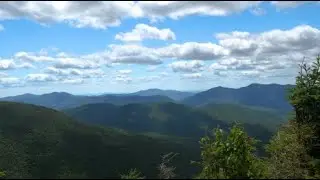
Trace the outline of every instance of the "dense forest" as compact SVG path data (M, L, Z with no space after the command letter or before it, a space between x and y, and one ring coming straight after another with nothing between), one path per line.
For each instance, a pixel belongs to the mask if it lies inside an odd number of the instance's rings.
M320 134L320 56L311 66L304 63L300 64L301 70L296 78L296 86L277 87L275 92L263 86L255 84L239 90L216 88L203 92L183 95L184 99L175 92L173 99L151 93L150 96L114 96L106 95L94 97L84 96L78 97L67 94L52 94L37 96L29 94L18 97L3 98L0 104L0 177L7 178L119 178L125 179L156 178L164 179L179 178L231 179L236 178L264 178L273 179L320 178L319 150ZM255 97L260 99L253 102L248 94ZM264 96L269 90L271 95ZM286 94L286 88L291 89ZM287 96L288 102L283 101Z

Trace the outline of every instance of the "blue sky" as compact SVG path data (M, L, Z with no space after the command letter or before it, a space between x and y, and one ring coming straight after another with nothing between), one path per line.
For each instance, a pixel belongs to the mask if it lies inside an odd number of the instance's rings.
M149 88L172 89L191 91L205 90L216 86L233 87L240 87L255 83L273 83L286 84L293 83L297 72L297 66L305 56L311 59L320 53L320 21L318 21L320 2L234 2L230 1L222 2L111 2L51 2L4 2L0 4L0 96L6 96L27 93L41 94L56 91L63 91L75 94L89 94L111 92L131 92Z

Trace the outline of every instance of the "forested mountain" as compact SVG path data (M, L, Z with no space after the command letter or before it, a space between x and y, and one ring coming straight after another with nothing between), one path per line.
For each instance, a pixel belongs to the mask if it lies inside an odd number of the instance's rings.
M195 169L190 164L190 160L199 158L199 148L197 142L185 141L182 139L178 141L177 138L168 138L142 135L130 133L121 130L85 125L76 121L62 113L55 110L32 105L8 102L0 102L0 170L5 172L7 178L120 178L120 173L125 172L134 167L140 169L149 177L157 177L157 167L161 160L161 155L171 152L175 152L179 154L174 162L178 172L185 177L192 174Z
M227 106L225 105L223 110L217 109L214 107L198 109L175 103L169 102L167 103L137 104L129 104L121 106L114 106L116 105L102 103L98 104L88 104L76 108L63 110L70 116L82 122L101 125L108 127L114 127L137 132L154 132L169 135L187 137L197 139L205 135L208 129L218 127L225 129L234 121L239 117L239 121L243 120L246 129L250 135L262 140L268 140L271 135L272 130L276 130L276 125L280 124L282 120L281 117L271 113L239 107L239 111L230 112L227 110L237 110L237 106ZM260 120L265 121L271 114L273 119L274 123L269 126L264 127L268 122L259 123ZM244 113L249 118L248 122L242 118L240 118L238 113ZM226 114L233 114L233 119L227 119L232 116ZM221 111L220 115L216 110Z
M183 100L182 103L192 106L201 106L206 105L212 103L217 103L238 104L250 106L260 107L274 109L287 112L293 110L287 100L287 95L290 88L295 87L292 85L266 84L251 84L251 85L237 89L228 88L220 87L216 87L196 94Z
M231 123L236 121L241 123L252 124L258 124L272 131L276 131L281 125L287 122L288 115L287 113L279 112L273 109L269 109L249 106L240 105L236 104L220 104L213 103L200 107L196 108L199 110L205 112L214 118L221 121Z
M2 98L0 98L0 101L8 101L26 103L43 106L60 110L60 109L71 108L86 104L93 103L111 103L117 105L122 105L130 103L139 103L162 102L169 102L173 100L165 96L158 96L160 95L152 96L130 96L132 95L124 96L109 95L93 96L78 96L63 92L54 92L47 94L39 95L27 94Z
M62 92L56 92L40 95L27 94L15 96L0 98L0 100L5 101L21 102L38 105L61 110L61 109L72 108L86 104L99 103L109 103L117 105L123 105L131 103L142 103L165 102L175 102L185 104L191 106L201 106L213 103L235 104L272 109L279 111L279 113L286 113L292 110L292 108L289 104L286 98L287 90L295 86L291 85L287 85L271 84L267 85L259 84L251 84L251 85L237 89L235 89L220 87L213 88L199 93L184 92L169 90L165 90L151 89L134 93L124 94L116 94L112 95L110 94L95 96L80 96Z
M130 95L147 96L152 96L157 95L166 96L174 100L178 101L184 99L193 95L197 93L191 92L185 92L174 90L170 90L152 89L146 89L148 90L144 90L133 93L128 94Z

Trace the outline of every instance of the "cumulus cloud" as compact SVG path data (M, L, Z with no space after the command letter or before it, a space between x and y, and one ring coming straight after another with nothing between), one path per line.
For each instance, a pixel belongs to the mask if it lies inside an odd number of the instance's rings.
M276 7L280 9L289 8L294 8L304 4L310 3L314 3L316 1L271 1L271 4L276 6Z
M60 83L67 84L83 84L84 82L84 80L82 79L68 79L64 80Z
M203 71L204 67L205 64L201 61L197 60L193 60L191 61L177 61L170 64L169 65L170 69L171 67L174 72L184 72L188 73L195 72Z
M61 69L53 67L48 67L43 71L48 74L52 74L58 76L66 77L75 76L79 76L83 78L100 78L105 76L105 74L103 70L99 69L81 69L83 70L77 69L72 69L74 68L66 69Z
M103 57L114 63L133 64L156 65L162 63L155 49L145 47L137 45L110 45L108 50L104 53Z
M169 76L169 73L165 72L161 72L160 75L161 77L165 77Z
M39 52L39 54L28 52L19 52L14 55L14 58L22 61L33 62L51 62L55 60L56 59L51 57L45 56L48 54L43 50Z
M137 78L137 81L140 82L153 82L157 80L160 80L161 78L161 76L153 75L151 76L146 76Z
M8 74L3 72L0 72L0 78L3 77L8 77Z
M25 68L34 68L34 66L32 64L28 63L16 64L13 60L3 59L5 60L0 59L0 70L8 70L12 69Z
M150 72L152 72L156 70L159 66L150 65L152 66L149 65L146 70Z
M320 30L314 27L307 25L300 25L289 29L275 29L259 33L241 32L239 31L219 33L215 34L216 43L210 42L205 43L193 42L187 42L179 44L171 44L161 47L145 47L141 45L128 44L116 45L109 45L106 50L90 54L78 56L60 52L56 52L55 55L49 55L45 49L37 53L24 52L20 52L7 59L0 59L0 70L6 70L18 68L28 68L32 67L31 61L38 65L42 62L50 64L48 68L42 71L45 75L30 75L25 79L29 81L51 81L57 78L60 82L74 76L71 80L100 77L105 77L106 75L100 67L104 64L116 65L125 64L135 64L146 65L151 72L168 59L176 60L168 66L175 72L180 72L185 73L180 77L188 79L195 79L203 77L202 71L207 70L216 75L223 76L230 75L232 71L239 74L237 75L248 77L252 76L261 77L283 75L285 70L289 73L294 70L295 66L305 57L313 57L320 52ZM129 78L130 70L126 69L121 69L113 78L114 81L129 83L137 79ZM204 61L209 61L212 60L212 64L208 67L205 66ZM163 75L158 74L154 76L163 78L169 74Z
M258 16L263 15L267 14L266 13L266 12L263 8L259 7L256 7L252 9L251 12L253 14Z
M119 70L118 73L123 74L125 75L133 73L131 72L133 71L129 69L125 69L123 70Z
M119 74L114 78L115 81L123 83L128 83L132 82L133 79L127 75Z
M19 78L15 77L8 77L10 76L2 77L0 75L0 86L5 87L16 87L23 86L23 84L21 83Z
M0 9L0 19L6 20L19 19L25 18L44 24L57 23L62 22L67 23L72 26L78 28L87 27L91 27L95 28L104 29L111 26L118 26L123 18L128 17L138 17L141 13L140 8L136 7L134 2L130 1L122 2L112 1L108 2L98 1L68 1L58 2L54 1L34 2L30 1L28 2L24 1L20 2L9 1L1 3Z
M127 42L141 41L146 39L161 40L175 40L176 38L174 33L169 29L159 29L155 27L144 24L137 24L134 29L130 32L123 33L123 32L118 33L115 37L115 39Z
M82 59L70 58L58 58L59 61L58 62L54 64L54 67L62 69L74 68L77 69L91 69L98 68L99 66L99 64L97 64L94 62Z
M189 73L187 74L183 74L181 77L184 79L198 79L203 77L201 73Z
M38 73L40 74L29 74L25 77L26 81L33 82L48 82L57 81L58 79L58 78L52 75L48 74L42 74Z
M254 34L247 32L239 32L237 31L229 33L219 33L215 35L218 40L218 44L229 51L229 55L225 56L214 63L208 69L214 72L218 71L233 70L250 70L253 72L257 69L260 73L269 72L274 72L275 70L288 69L292 69L294 65L300 63L304 57L313 57L320 52L320 30L308 25L300 25L291 29L285 30L277 29L263 32L258 34Z
M248 1L236 2L232 1L220 2L210 2L198 1L194 2L180 1L166 1L158 2L154 1L150 2L142 1L138 2L132 1L121 2L113 1L68 1L60 2L54 1L38 2L26 1L16 2L10 1L1 3L0 10L0 20L29 19L45 25L53 23L66 23L77 28L90 27L98 29L105 29L108 27L117 26L121 24L121 20L128 18L141 18L146 17L154 21L168 17L173 19L177 19L186 16L195 15L225 16L235 13L239 13L259 4L261 2L252 2Z
M166 18L177 19L187 16L196 15L219 16L225 16L253 9L252 12L255 14L261 14L261 9L257 9L262 2L260 1L221 1L217 2L201 1L146 1L126 1L122 2L112 1L65 1L61 2L55 1L46 1L42 2L30 1L21 1L17 2L11 1L2 2L0 8L0 20L5 20L28 19L44 25L49 25L53 23L66 23L75 28L80 28L89 27L99 29L106 29L106 28L120 25L122 20L128 18L149 18L152 22ZM272 4L278 8L289 8L296 7L302 4L312 2L286 1L273 1Z
M247 1L217 1L213 2L207 1L195 1L197 2L189 1L154 1L150 2L144 1L137 3L143 12L143 16L151 18L153 20L162 19L168 17L173 19L177 19L185 16L194 15L201 15L220 16L224 16L243 11L259 4L261 2Z
M191 60L195 59L202 60L212 60L220 58L229 54L229 51L219 45L211 43L205 43L189 42L185 42L187 43L179 44L173 44L163 48L161 48L158 50L161 57L169 58L173 58L187 60Z

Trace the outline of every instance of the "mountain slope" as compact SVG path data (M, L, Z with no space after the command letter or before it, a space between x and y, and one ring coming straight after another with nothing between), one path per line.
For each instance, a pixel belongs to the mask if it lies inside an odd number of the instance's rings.
M48 107L48 108L61 109L71 108L86 104L93 103L109 103L118 105L122 105L130 103L139 103L162 102L169 102L173 101L173 100L165 96L128 96L103 95L99 96L78 96L70 94L63 92L56 92L52 93L40 95L25 94L23 95L0 98L0 101L6 101L26 103Z
M272 131L274 131L282 124L288 120L285 116L280 116L277 111L259 108L253 108L249 106L238 105L234 104L216 104L212 103L198 108L198 109L208 114L214 118L225 122L231 123L237 121L241 123L254 124L258 124Z
M181 100L191 96L195 94L196 93L190 92L185 92L173 90L169 90L153 89L147 89L149 90L144 90L129 94L131 95L146 96L153 96L155 95L166 96L174 100Z
M197 159L199 155L198 143L186 142L182 140L178 142L174 141L170 138L158 138L129 133L120 130L90 126L74 121L69 117L62 113L55 110L32 105L8 102L0 102L0 169L5 171L9 178L119 178L119 174L125 172L131 168L136 168L143 172L147 177L155 178L157 173L157 164L159 164L161 159L160 155L170 152L175 152L180 153L175 162L178 174L186 174L195 170L189 163L191 159Z
M137 104L130 104L122 106L116 106L109 104L88 104L76 108L64 110L70 116L82 122L101 125L109 127L114 127L137 132L152 132L174 136L186 137L198 140L200 137L205 135L206 131L218 126L224 129L228 129L229 125L229 121L221 120L216 119L205 111L192 108L181 104L172 103ZM271 132L264 127L258 124L253 124L245 123L245 128L248 132L249 135L256 137L262 140L266 140L271 136Z
M262 84L251 84L251 85L237 89L218 87L207 90L196 94L183 100L182 103L193 106L202 106L211 103L218 103L237 104L274 109L281 111L287 112L292 110L292 108L288 102L286 98L287 93L288 89L292 88L294 85L286 85L270 84L266 85Z

